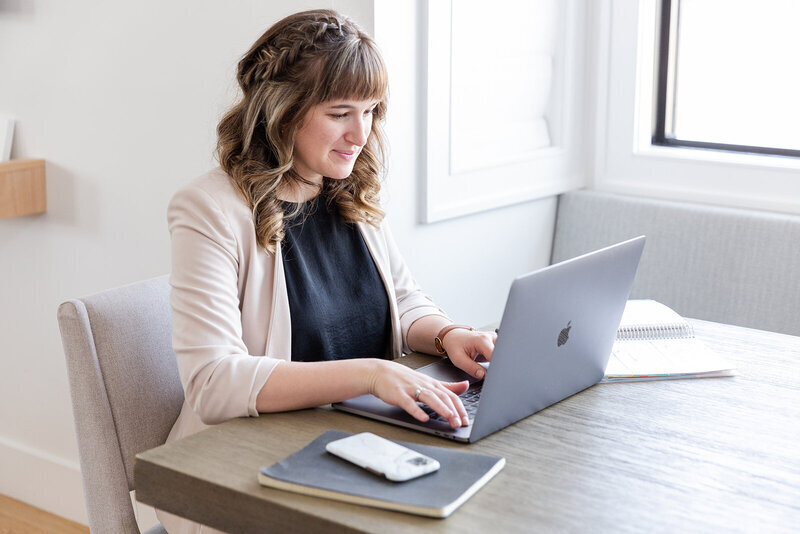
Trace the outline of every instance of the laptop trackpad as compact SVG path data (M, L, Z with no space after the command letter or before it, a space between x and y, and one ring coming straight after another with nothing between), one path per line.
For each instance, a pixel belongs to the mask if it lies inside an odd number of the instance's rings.
M450 437L466 441L472 429L471 425L454 429L445 420L431 419L426 422L418 421L402 409L396 406L390 405L372 395L364 395L338 403L334 403L332 407L345 411L410 428L436 434L445 437Z
M458 368L448 359L443 359L419 368L418 367L417 371L441 381L452 382L458 382L467 380L472 384L482 381L473 377ZM476 360L487 368L488 364L481 356L481 360Z

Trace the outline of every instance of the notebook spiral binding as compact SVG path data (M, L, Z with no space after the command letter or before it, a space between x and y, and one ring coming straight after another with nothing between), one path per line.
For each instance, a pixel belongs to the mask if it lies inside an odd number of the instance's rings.
M694 337L694 333L690 324L686 323L685 324L659 325L639 325L621 328L617 334L617 340L647 340L668 339L687 338Z

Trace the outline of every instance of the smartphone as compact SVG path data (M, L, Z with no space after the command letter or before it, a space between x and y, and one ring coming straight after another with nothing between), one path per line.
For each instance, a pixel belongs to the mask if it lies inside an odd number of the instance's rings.
M330 442L325 446L328 452L353 463L375 474L397 482L410 480L437 470L441 467L438 461L429 457L371 433L365 432Z

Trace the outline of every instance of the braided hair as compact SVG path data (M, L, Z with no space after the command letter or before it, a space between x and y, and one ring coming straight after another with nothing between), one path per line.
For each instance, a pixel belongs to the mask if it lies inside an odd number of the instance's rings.
M303 119L314 105L337 99L378 100L371 131L349 177L343 180L323 179L323 189L331 201L336 203L344 220L350 223L364 222L377 226L384 216L379 204L380 176L384 166L385 142L381 124L386 113L387 75L385 66L375 43L353 21L331 10L313 10L290 15L269 28L238 63L237 79L243 96L222 119L217 128L217 156L221 166L252 210L258 243L272 254L284 236L284 215L277 194L279 188L308 182L293 170L294 139Z

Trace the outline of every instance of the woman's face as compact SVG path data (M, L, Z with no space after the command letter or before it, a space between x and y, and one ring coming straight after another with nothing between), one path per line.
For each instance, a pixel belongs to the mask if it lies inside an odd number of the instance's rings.
M378 101L335 100L319 104L311 108L305 117L295 139L294 154L294 170L304 178L321 184L323 176L336 179L346 178L351 174L355 161L366 142L371 131L374 109Z

